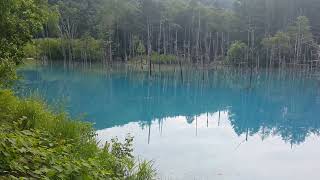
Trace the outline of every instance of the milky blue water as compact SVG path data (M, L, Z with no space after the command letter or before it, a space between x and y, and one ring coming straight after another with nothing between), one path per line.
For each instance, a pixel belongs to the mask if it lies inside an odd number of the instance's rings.
M72 116L77 117L81 116L95 124L99 140L103 142L115 136L123 139L128 132L135 137L134 146L136 155L143 159L153 160L160 179L234 179L238 180L273 179L320 179L320 81L317 77L298 71L281 71L275 70L271 72L264 70L251 73L247 70L236 70L232 69L218 70L211 70L204 73L200 70L184 70L181 78L180 71L158 73L149 78L147 73L134 71L128 68L120 67L112 70L102 70L96 67L89 70L78 67L67 69L59 65L48 66L38 65L22 68L19 73L25 78L17 88L22 94L37 92L52 105L58 102L66 107Z

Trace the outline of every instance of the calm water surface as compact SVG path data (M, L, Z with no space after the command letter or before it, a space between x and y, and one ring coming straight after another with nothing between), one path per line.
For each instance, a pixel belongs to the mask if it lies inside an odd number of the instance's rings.
M127 68L119 68L113 71L85 70L81 68L66 69L59 65L51 66L36 66L23 67L19 72L25 77L19 87L21 93L37 92L52 104L59 101L64 103L72 116L76 117L83 115L95 124L99 140L103 142L115 136L122 138L128 133L134 136L135 154L142 158L154 160L160 179L218 179L253 180L288 179L292 180L307 179L320 180L320 82L316 77L306 76L300 72L283 72L275 71L271 74L265 71L253 74L250 79L250 71L230 70L216 70L203 73L195 70L184 71L182 79L180 73L167 73L157 74L150 80L146 73L132 71Z

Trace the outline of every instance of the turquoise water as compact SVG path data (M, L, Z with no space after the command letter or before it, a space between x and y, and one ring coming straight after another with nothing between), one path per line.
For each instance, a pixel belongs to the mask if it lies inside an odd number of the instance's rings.
M25 94L36 92L40 94L50 103L62 102L73 117L83 116L95 124L99 140L103 142L115 136L122 138L128 133L134 136L135 154L144 159L154 160L154 165L158 170L158 177L162 179L241 179L245 180L256 179L320 179L320 118L319 114L320 102L320 81L314 76L307 75L303 72L275 71L270 72L263 70L252 74L246 70L213 70L203 73L199 70L183 70L182 78L179 70L175 73L169 72L157 73L150 79L146 73L133 71L128 68L120 67L116 69L102 71L99 67L89 71L81 68L66 69L59 65L51 66L42 66L38 65L20 69L20 73L25 78L18 87L19 91Z

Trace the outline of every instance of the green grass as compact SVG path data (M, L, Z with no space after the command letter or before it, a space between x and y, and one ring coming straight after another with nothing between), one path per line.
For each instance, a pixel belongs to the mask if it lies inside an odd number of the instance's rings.
M104 148L99 148L95 136L95 130L90 123L72 119L64 112L55 112L49 107L40 98L22 98L16 97L12 91L2 89L0 92L0 178L9 179L15 179L19 178L34 179L154 179L155 173L151 163L146 161L139 162L132 156L132 144L133 138L128 136L123 144L116 138L110 142L105 144Z

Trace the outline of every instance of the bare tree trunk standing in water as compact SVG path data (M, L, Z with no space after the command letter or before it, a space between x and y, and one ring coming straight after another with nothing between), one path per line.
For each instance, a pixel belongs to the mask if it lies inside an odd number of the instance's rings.
M58 27L60 32L61 37L65 39L67 43L68 49L68 56L69 56L68 60L69 66L71 66L71 62L73 59L73 47L72 43L76 33L76 27L77 29L75 22L71 22L70 18L61 18L60 23ZM65 53L65 57L66 59L67 54ZM63 51L66 52L67 51L64 49L65 51Z
M63 56L64 68L66 68L66 52L63 39L64 39L63 31L61 27L59 26L58 26L60 38L61 48L62 54Z
M162 28L161 30L162 26L161 18L160 17L159 30L158 45L158 51L157 49L158 53L158 59L159 73L160 71L160 65L161 67L160 63L161 64L160 60L161 46L161 38Z
M148 53L149 69L149 76L153 75L152 74L152 70L151 57L151 29L149 19L147 21L147 37L148 35L147 40L147 49L148 47L147 51Z
M166 43L167 45L166 39L166 35L165 26L163 29L163 46L164 56L165 54L166 56L167 50Z
M110 67L112 67L112 60L113 62L112 55L112 40L110 35L109 40L109 55Z
M197 34L196 49L196 56L197 62L198 64L200 53L199 55L200 41L200 32L201 24L200 15L200 11L199 9L198 20L198 30Z
M175 38L175 55L177 60L175 63L175 65L177 61L178 62L179 62L180 72L180 76L183 83L183 75L182 71L181 58L179 58L178 47L178 27L176 27Z

